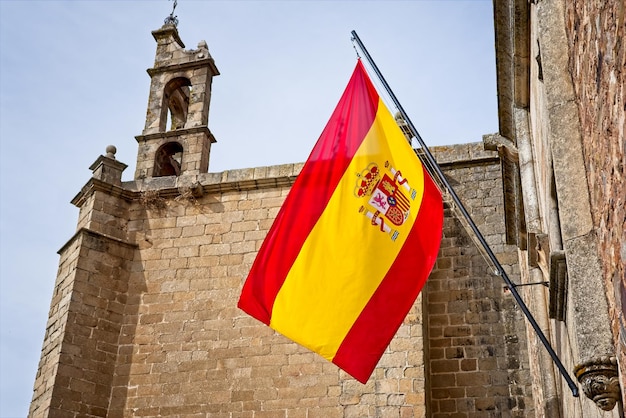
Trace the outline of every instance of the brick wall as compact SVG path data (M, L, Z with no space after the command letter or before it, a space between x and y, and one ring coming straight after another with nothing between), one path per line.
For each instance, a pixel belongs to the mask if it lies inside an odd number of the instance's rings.
M236 308L241 287L258 249L289 189L285 186L240 191L223 185L227 191L198 198L162 198L156 194L131 208L128 232L139 246L136 257L143 268L131 274L129 286L129 304L120 338L120 356L116 371L114 394L109 416L162 416L263 417L307 416L311 417L424 416L424 379L422 345L421 304L416 304L381 361L373 379L366 386L358 383L318 356L284 338ZM258 170L224 173L225 178L239 182L252 178L261 181Z
M441 250L433 272L427 283L425 295L425 305L428 339L427 351L430 391L430 416L436 418L490 417L494 416L527 417L534 416L523 316L501 278L493 274L494 269L486 260L449 204L446 213ZM468 148L458 147L440 151L440 160L453 160L458 152L468 152L473 159L444 165L446 175L512 281L519 282L519 271L517 265L517 252L514 246L505 246L502 184L499 162L489 153L482 151L474 145Z
M576 93L583 136L583 148L595 225L598 234L600 257L602 261L611 313L613 334L621 337L621 342L616 341L621 357L622 376L626 376L626 296L626 207L626 141L624 136L626 125L626 44L624 40L626 36L625 22L626 6L623 1L576 0L566 3L566 19L568 36L570 44L570 68Z
M436 268L423 294L414 305L367 384L360 384L329 362L290 341L240 311L236 306L242 284L261 244L301 166L297 164L196 175L147 179L111 187L92 179L74 201L81 207L79 235L63 249L57 288L30 415L43 416L57 410L64 416L142 417L147 416L208 417L454 417L533 416L528 398L528 369L522 317L498 277L494 277L470 237L448 207L446 214L444 236ZM480 143L433 150L495 252L516 278L516 254L505 246L499 162L495 154L483 151ZM59 353L46 347L56 347L63 340ZM183 186L200 183L201 189ZM423 306L428 312L424 328Z
M58 417L105 416L109 406L112 383L118 350L118 338L126 302L128 279L128 271L134 252L133 246L88 230L81 229L60 252L61 261L51 307L41 359L35 383L34 395L29 412L30 417Z

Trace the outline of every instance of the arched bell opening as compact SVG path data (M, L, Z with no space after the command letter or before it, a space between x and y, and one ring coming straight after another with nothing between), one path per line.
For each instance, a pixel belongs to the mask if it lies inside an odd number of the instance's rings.
M191 84L190 80L184 77L177 77L168 82L164 89L163 100L163 104L161 110L160 131L180 129L184 127L187 120L189 103L191 90ZM169 130L167 128L169 124Z
M176 176L180 175L182 163L183 148L181 144L177 142L170 142L162 145L156 152L153 177L169 176L176 175Z

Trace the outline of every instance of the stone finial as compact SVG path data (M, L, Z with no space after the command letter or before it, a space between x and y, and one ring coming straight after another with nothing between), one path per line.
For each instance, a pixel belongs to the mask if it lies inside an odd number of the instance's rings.
M115 155L117 151L116 147L112 145L108 145L105 150L106 151L106 155L104 155L108 158L115 160Z
M588 398L594 401L599 408L605 411L609 411L613 409L620 398L620 390L617 366L617 361L615 357L606 357L592 360L576 366L574 372L579 382L581 383L583 391Z
M121 185L122 172L127 168L127 165L116 160L115 155L117 150L115 146L110 145L105 148L106 153L105 155L101 155L90 167L93 173L92 178L100 180L117 186Z

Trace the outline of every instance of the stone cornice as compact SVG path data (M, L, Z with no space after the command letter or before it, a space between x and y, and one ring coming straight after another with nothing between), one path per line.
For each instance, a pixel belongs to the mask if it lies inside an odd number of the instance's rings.
M497 85L499 129L500 134L516 143L514 112L515 107L522 108L528 107L529 101L530 41L530 31L529 8L528 0L503 0L494 2L494 15Z
M199 126L197 127L176 129L165 132L160 132L149 134L144 135L140 135L134 136L138 143L156 139L165 138L175 138L179 137L183 135L189 135L199 133L203 133L207 136L211 143L217 142L213 135L210 131L207 126Z
M122 182L119 186L92 177L70 202L80 208L89 196L98 191L128 202L140 201L146 192L157 193L160 198L169 199L191 194L196 197L208 194L214 194L284 187L291 187L302 169L303 163L281 165L231 170L214 173L205 173L197 175L156 177L133 181ZM431 151L443 170L484 165L498 164L500 160L496 151L485 151L481 143L472 143L458 145L433 147ZM155 136L161 137L170 133L161 133L137 137L139 141ZM199 132L202 128L193 128Z
M175 198L185 194L191 190L196 196L237 191L255 190L280 187L291 187L298 173L274 177L248 178L238 178L238 174L247 170L233 170L220 173L212 173L202 176L179 177L171 176L137 181L125 182L120 187L95 178L90 179L76 196L72 199L71 203L79 208L83 205L87 198L97 191L119 198L128 202L139 201L143 192L157 191L160 198ZM227 181L215 181L217 177L225 177ZM229 181L228 177L234 179Z
M191 69L206 67L210 68L212 75L220 75L219 71L216 66L213 58L209 56L209 57L203 59L199 59L194 61L186 62L151 68L146 70L148 74L152 77L156 74L164 72L172 72L183 71Z
M497 152L485 149L483 142L477 142L473 143L461 144L446 146L440 146L429 148L438 164L443 170L495 164L499 163L499 157Z
M100 191L112 196L120 198L127 201L131 201L134 200L136 192L128 190L123 187L111 184L95 178L91 178L80 191L71 201L72 204L78 207L82 206L87 198L95 192Z
M132 248L137 248L139 245L132 243L104 234L85 228L79 228L76 232L57 252L58 254L62 254L68 246L72 244L78 237L85 235L90 235L97 238L103 239L114 242L114 243Z

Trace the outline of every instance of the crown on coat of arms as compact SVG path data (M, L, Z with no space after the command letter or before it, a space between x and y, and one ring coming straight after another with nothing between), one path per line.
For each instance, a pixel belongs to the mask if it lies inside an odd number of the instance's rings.
M355 194L357 197L361 197L371 195L376 187L380 179L381 173L378 167L375 163L372 163L360 173L356 175L358 178L356 183Z

